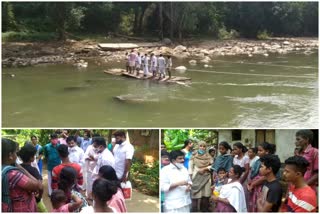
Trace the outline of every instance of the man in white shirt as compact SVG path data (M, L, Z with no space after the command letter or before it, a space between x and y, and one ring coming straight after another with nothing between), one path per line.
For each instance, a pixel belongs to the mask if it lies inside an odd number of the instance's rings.
M162 75L164 79L165 77L166 62L165 59L161 53L158 59L159 73L161 79Z
M143 59L143 65L144 77L147 77L149 70L149 58L147 54L146 53Z
M170 159L171 163L168 165L162 168L160 174L161 174L160 185L161 190L165 193L164 209L165 208L164 212L174 213L179 212L189 213L191 206L191 200L190 193L192 182L188 173L187 169L183 166L184 158L184 153L178 150L170 152Z
M129 55L129 73L134 73L136 60L136 53L135 55L134 51L133 49Z
M79 164L82 168L83 166L85 161L84 157L84 153L82 149L79 147L78 146L76 142L77 142L75 137L74 136L70 136L68 137L67 137L66 141L69 148L68 149L69 155L68 155L70 162Z
M99 154L97 161L97 163L93 171L93 175L92 175L94 180L96 179L99 173L99 170L102 166L107 165L108 165L114 168L115 170L115 159L113 155L107 148L106 142L104 138L102 137L94 137L92 146L93 145L95 152Z
M156 57L152 52L151 57L151 70L154 78L155 76L156 78L157 68L157 58Z
M137 53L136 62L136 73L137 71L136 75L139 76L139 74L141 67L141 62L142 64L141 60L141 56L139 52Z
M130 170L132 160L134 152L134 147L127 141L126 140L126 134L124 131L120 130L118 131L117 131L113 134L116 140L116 144L113 149L113 153L115 158L115 162L116 164L114 169L115 169L118 179L122 181L122 182L126 182L128 179L128 174Z

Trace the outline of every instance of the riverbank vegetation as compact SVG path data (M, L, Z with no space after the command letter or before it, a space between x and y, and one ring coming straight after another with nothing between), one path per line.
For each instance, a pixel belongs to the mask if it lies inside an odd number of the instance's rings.
M131 2L127 3L121 2L8 2L2 2L2 41L46 41L71 39L80 40L87 38L99 38L100 42L105 39L117 37L121 35L125 37L148 38L159 40L169 38L173 41L179 41L200 36L215 39L228 39L237 37L246 38L260 38L264 39L273 36L293 37L298 36L318 36L318 2L312 2Z

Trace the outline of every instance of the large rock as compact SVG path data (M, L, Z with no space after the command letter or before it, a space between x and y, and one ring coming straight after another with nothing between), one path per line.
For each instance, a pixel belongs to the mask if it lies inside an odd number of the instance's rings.
M183 52L187 50L187 48L185 46L179 45L174 48L174 52Z
M203 49L199 52L202 53L207 56L209 55L209 51L205 49Z
M177 71L178 71L182 72L187 70L188 69L184 66L179 66L174 69Z
M206 63L209 63L211 60L211 58L207 56L206 56L201 60L200 61L200 62L208 64Z
M162 41L163 44L167 45L171 45L172 43L172 41L168 38L164 38Z
M283 45L290 45L290 42L289 41L285 41L284 40Z
M196 65L197 63L197 61L195 60L190 60L189 63L191 65Z
M175 52L174 51L173 56L177 58L181 58L181 59L190 57L190 53L188 52L184 52L178 53L180 52Z

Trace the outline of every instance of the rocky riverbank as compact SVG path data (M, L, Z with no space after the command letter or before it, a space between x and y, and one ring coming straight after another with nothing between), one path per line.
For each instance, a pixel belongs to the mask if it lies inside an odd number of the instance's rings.
M253 57L256 55L263 55L267 57L271 54L285 54L295 52L300 52L308 55L318 50L318 38L273 38L268 40L246 40L242 39L234 40L226 40L218 41L214 40L198 41L190 41L181 45L167 44L160 47L150 47L136 48L141 53L169 54L177 58L188 58L199 61L201 63L208 63L216 57L221 56L227 56L244 55L248 57ZM125 53L130 50L112 51L104 51L99 48L97 43L89 41L83 41L79 42L73 41L69 41L62 43L6 43L2 45L2 67L9 67L32 66L34 65L48 63L52 64L65 63L69 63L77 65L82 65L82 60L86 60L86 58L94 58L97 63L101 64L113 61L120 61L124 60Z

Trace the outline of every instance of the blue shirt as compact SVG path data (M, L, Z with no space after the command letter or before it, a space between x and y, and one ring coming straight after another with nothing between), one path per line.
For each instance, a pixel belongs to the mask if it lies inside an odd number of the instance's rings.
M52 143L48 143L41 149L43 149L43 153L47 161L47 169L50 171L52 171L54 167L60 164L61 164L61 160L58 153L57 149L60 144L58 144L55 146L52 145Z
M85 139L83 138L82 137L80 146L85 153L87 148L87 147L92 144L92 139L91 138Z

